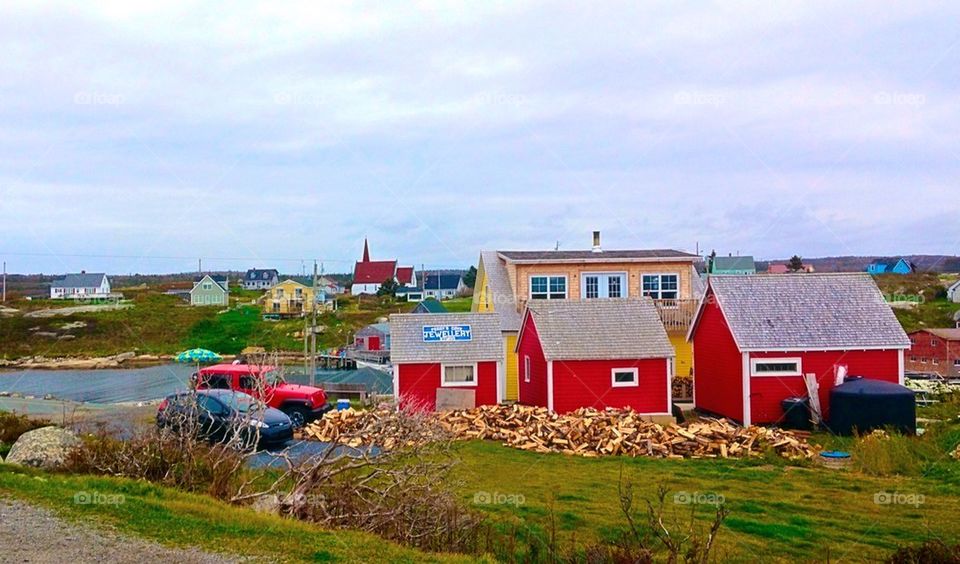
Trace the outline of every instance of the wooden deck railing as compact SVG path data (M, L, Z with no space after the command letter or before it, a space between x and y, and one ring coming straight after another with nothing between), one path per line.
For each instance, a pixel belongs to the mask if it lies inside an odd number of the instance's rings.
M698 307L700 301L693 299L678 299L674 300L654 300L656 306L665 327L668 332L684 332L688 330Z

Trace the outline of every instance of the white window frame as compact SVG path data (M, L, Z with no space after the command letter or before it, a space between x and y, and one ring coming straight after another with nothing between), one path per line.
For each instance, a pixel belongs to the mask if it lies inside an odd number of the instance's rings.
M585 272L580 274L580 299L620 299L629 297L629 276L627 272L621 271L601 271L597 272ZM595 298L587 298L587 292L586 277L594 276L598 277L598 296ZM621 295L617 298L609 298L609 281L611 277L619 277L621 280ZM605 288L599 285L605 282L607 285ZM608 296L602 296L605 292Z
M531 383L530 371L531 373L531 360L529 355L524 355L524 383Z
M541 299L546 301L551 300L568 299L570 290L568 275L562 274L543 274L538 273L528 275L528 297L531 301L535 299L532 285L533 278L547 278L547 288L546 297ZM552 298L550 288L550 278L560 278L564 279L564 294L562 298Z
M954 367L960 367L960 359L954 359L953 362Z
M651 299L664 300L681 300L682 275L678 272L640 272L639 287L640 296L646 297L646 295L643 282L645 277L658 277L658 284L657 297L655 298L651 297ZM663 289L662 280L662 276L676 276L677 282L676 297L672 298L662 298Z
M751 376L758 377L794 377L803 375L802 364L802 359L799 357L771 357L769 358L752 358L750 364L750 370ZM768 363L796 363L796 370L789 372L773 372L769 373L763 372L758 373L757 364L766 364Z
M478 379L478 363L453 363L449 364L441 364L441 387L476 387ZM473 382L447 382L446 377L446 369L449 367L468 367L468 366L473 368Z
M615 368L611 369L611 386L615 388L628 387L639 387L639 371L637 367L630 367L628 368ZM616 382L616 373L626 373L628 372L633 374L633 382Z

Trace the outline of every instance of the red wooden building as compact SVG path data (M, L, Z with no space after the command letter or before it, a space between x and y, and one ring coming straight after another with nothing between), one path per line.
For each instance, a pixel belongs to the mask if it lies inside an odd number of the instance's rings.
M397 314L390 317L392 344L393 380L394 394L401 404L417 406L432 410L438 408L438 390L446 390L444 398L452 398L461 406L472 407L499 403L503 396L503 378L502 361L504 357L503 341L500 331L499 315L495 313L458 313L454 314Z
M781 401L789 397L808 396L803 374L815 374L819 387L819 398L824 419L829 418L829 397L839 366L846 366L848 376L860 376L903 384L904 374L904 351L909 345L909 340L870 275L856 274L798 274L739 276L710 276L707 288L688 335L694 350L694 401L697 408L739 421L745 424L776 424L783 416Z
M652 300L645 298L568 301L531 301L525 311L517 344L519 367L519 403L542 406L560 414L583 407L603 408L630 408L645 415L669 415L671 411L671 382L674 351Z
M907 353L906 370L913 372L935 373L945 377L956 377L960 371L960 328L935 328L915 331L909 334L909 338L911 345Z

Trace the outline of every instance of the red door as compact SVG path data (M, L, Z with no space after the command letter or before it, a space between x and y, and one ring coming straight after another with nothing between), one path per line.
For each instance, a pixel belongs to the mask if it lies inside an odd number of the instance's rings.
M377 351L381 350L380 342L380 338L376 336L371 336L367 338L368 346L368 350Z

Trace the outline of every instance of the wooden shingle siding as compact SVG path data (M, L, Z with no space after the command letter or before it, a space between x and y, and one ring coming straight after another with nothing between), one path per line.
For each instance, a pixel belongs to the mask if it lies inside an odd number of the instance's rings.
M507 264L507 271L510 276L510 281L520 303L524 303L529 300L530 283L528 278L535 275L565 275L567 279L567 291L568 299L581 300L581 275L587 273L610 272L627 273L627 288L629 297L633 298L642 296L642 274L677 274L679 282L679 299L688 299L693 297L690 261L679 262L637 263L626 262L622 263L613 262L598 264L594 263L572 264Z

